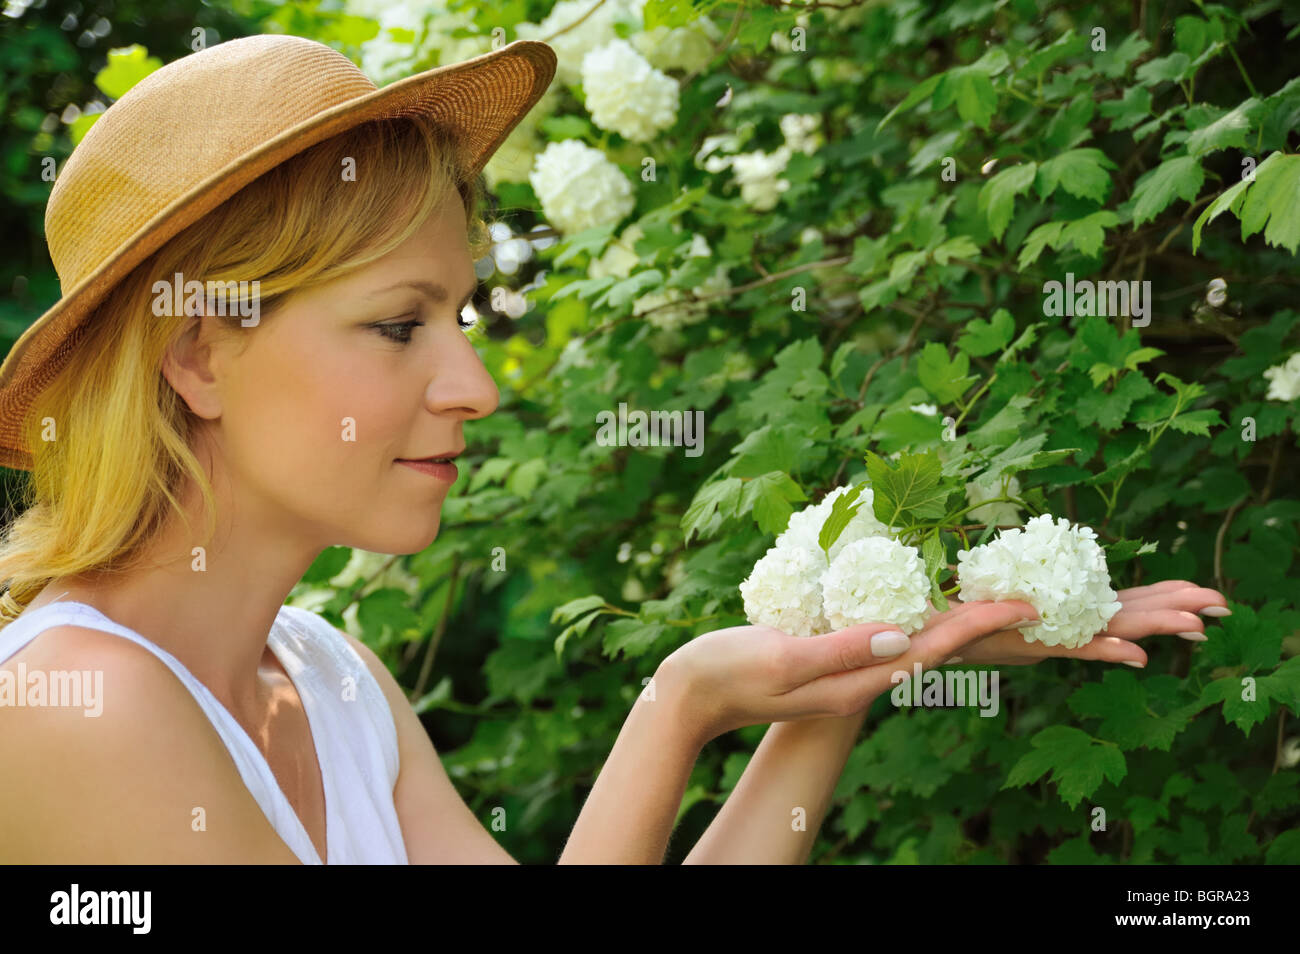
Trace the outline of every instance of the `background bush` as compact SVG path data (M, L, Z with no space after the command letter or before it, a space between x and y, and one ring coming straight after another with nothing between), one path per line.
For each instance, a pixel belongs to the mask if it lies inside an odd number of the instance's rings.
M593 123L581 84L558 83L489 171L503 243L481 269L479 350L503 392L500 411L465 428L470 450L433 547L410 558L327 550L290 597L363 637L407 687L458 788L485 825L497 805L507 809L502 845L524 863L554 862L636 694L664 656L698 633L744 622L737 586L795 508L865 474L865 451L941 463L951 479L1018 480L1027 512L1069 516L1099 531L1117 587L1186 578L1229 594L1233 616L1206 621L1207 643L1151 636L1145 671L1061 659L1001 671L1001 710L896 710L878 701L852 753L810 861L817 863L1295 863L1299 861L1300 587L1294 573L1300 507L1297 402L1267 399L1264 375L1300 346L1296 256L1300 243L1300 81L1294 76L1298 13L1284 5L891 1L827 7L651 0L612 31L662 53L686 50L702 62L666 67L681 86L677 122L648 142L629 142ZM552 11L551 2L348 5L302 2L27 5L11 1L4 17L6 254L0 328L7 345L59 295L42 239L43 156L66 157L93 98L104 104L153 67L189 52L196 25L209 43L257 31L297 33L331 43L383 80L490 49L494 27L508 42ZM600 149L628 175L636 205L630 216L577 234L553 234L523 170L546 143L571 138ZM711 742L693 770L667 861L681 861L739 778L766 727L757 725ZM628 409L705 411L704 452L600 445L594 415ZM1047 314L1044 282L1075 279L1151 281L1151 321ZM699 150L728 134L718 153L791 150L780 175L788 185L769 209ZM956 549L993 529L973 522L945 540L939 583L950 590ZM808 143L781 124L789 115L818 117ZM697 315L672 310L698 290L706 296ZM538 228L560 242L504 242Z

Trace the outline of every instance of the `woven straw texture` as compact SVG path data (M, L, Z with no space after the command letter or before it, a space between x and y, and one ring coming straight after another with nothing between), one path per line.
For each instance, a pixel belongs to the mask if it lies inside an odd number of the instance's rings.
M475 58L402 79L379 90L348 58L321 43L293 36L263 35L229 41L174 61L144 78L101 116L68 158L52 189L45 216L46 237L63 297L20 337L0 368L0 464L30 471L32 457L22 440L22 422L35 395L57 376L81 338L91 311L138 263L255 178L304 149L366 121L419 114L453 133L466 175L475 177L512 129L537 102L555 75L555 53L542 42L520 40Z

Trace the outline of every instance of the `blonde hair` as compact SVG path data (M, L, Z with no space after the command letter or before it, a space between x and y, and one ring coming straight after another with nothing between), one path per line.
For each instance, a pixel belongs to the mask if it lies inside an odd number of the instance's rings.
M205 543L212 539L217 521L211 484L189 443L198 420L162 374L162 359L186 322L157 318L152 311L153 284L178 274L201 281L260 281L260 321L268 321L293 290L337 278L384 255L412 234L454 186L465 204L471 252L477 260L491 245L481 213L481 177L466 181L455 160L454 144L426 121L413 117L365 124L308 148L260 177L169 242L133 270L83 324L67 364L37 398L24 421L25 442L33 452L33 465L22 487L21 511L0 540L0 628L10 623L49 581L74 575L119 573L142 565L143 554L173 512L193 529L176 495L186 475L196 483L205 505ZM221 319L230 333L248 335L256 329L237 329L238 314ZM42 420L57 422L57 440L42 440ZM355 160L356 176L344 177L348 159Z

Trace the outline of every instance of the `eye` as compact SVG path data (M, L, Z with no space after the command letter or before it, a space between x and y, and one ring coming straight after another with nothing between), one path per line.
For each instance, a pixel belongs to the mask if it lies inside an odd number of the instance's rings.
M414 320L410 321L372 325L386 340L404 344L410 342L413 328L426 324L421 320Z

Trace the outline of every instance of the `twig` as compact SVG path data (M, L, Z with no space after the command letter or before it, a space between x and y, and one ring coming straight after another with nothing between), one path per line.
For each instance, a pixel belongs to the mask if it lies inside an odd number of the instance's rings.
M559 36L577 26L585 20L598 8L602 6L605 0L597 0L589 10L576 20L543 39L543 42L549 43Z
M455 598L455 590L460 567L460 553L452 555L452 562L448 582L448 590L445 604L426 651L415 686L409 696L410 702L415 703L422 697L432 670L433 659L446 627Z
M1222 556L1224 540L1229 526L1233 518L1245 501L1243 500L1233 505L1228 511L1216 535L1214 555L1214 570L1217 587L1222 592L1226 592L1222 569Z

